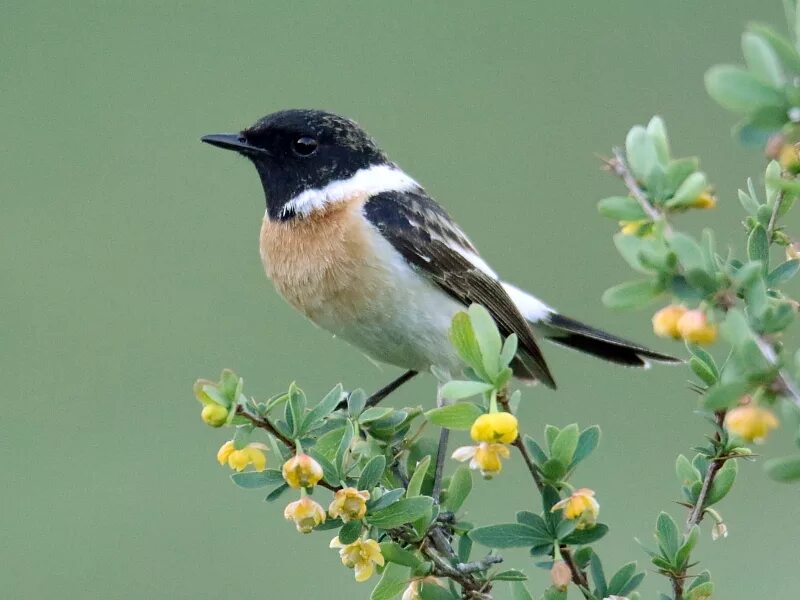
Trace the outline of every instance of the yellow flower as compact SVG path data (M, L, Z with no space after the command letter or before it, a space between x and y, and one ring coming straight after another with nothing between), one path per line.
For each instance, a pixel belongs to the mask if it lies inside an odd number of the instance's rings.
M595 493L592 489L582 488L573 492L569 497L561 500L554 505L550 511L564 509L563 517L571 520L578 519L579 521L575 529L583 529L593 526L599 513L599 504L594 497Z
M785 255L787 260L791 260L800 258L800 242L792 242L786 246L785 251Z
M650 222L651 221L645 220L637 220L633 221L620 221L619 224L621 228L620 232L625 235L639 235Z
M331 518L341 517L341 520L345 523L354 520L359 520L363 518L366 512L366 502L370 497L369 491L360 491L352 487L348 487L337 491L328 509L329 514Z
M800 169L800 157L797 146L790 144L785 144L781 146L778 155L778 160L783 170L795 173Z
M502 468L501 458L509 458L510 454L509 450L504 444L494 443L481 442L478 446L466 446L458 448L452 453L452 458L461 462L470 461L469 467L474 470L480 470L482 476L487 479L491 479L493 475L500 472Z
M255 443L251 443L239 450L236 449L233 441L229 441L221 446L217 454L217 459L221 466L227 462L230 467L237 471L242 471L251 463L256 471L263 471L266 467L266 456L264 452L266 448L265 444Z
M220 427L226 422L228 415L228 410L224 407L215 403L209 403L202 408L201 415L201 419L207 424L213 427Z
M305 496L298 500L287 505L284 512L285 519L289 520L293 520L298 531L305 534L309 533L318 525L325 522L326 516L323 507L309 497Z
M712 344L716 340L717 330L716 326L708 321L705 314L702 310L697 309L687 311L680 318L677 324L677 328L682 338L689 342L704 345Z
M330 548L340 548L339 553L343 565L354 570L355 580L358 582L363 582L370 578L374 571L374 565L384 566L384 557L382 556L379 544L375 540L369 539L358 539L354 542L350 544L342 544L337 536L330 542Z
M482 415L476 419L471 428L470 434L473 440L477 442L499 443L510 444L518 437L518 422L515 416L507 412L496 412Z
M421 587L423 584L428 585L436 585L440 587L443 587L442 583L435 577L427 576L429 577L420 578L412 580L406 588L400 600L421 600Z
M663 308L654 314L652 318L652 324L654 332L657 336L676 339L680 339L681 335L677 326L679 319L688 311L685 307L673 304Z
M711 209L715 207L717 203L716 197L708 191L706 191L699 195L688 207L702 209Z
M562 559L554 562L550 572L551 580L554 586L564 591L572 579L572 575L568 565Z
M318 462L306 454L302 453L298 453L283 464L282 471L283 478L292 488L305 488L312 487L318 483L323 477L323 471Z
M765 439L771 430L777 428L780 423L771 411L757 405L748 404L731 409L725 417L724 426L730 432L740 437L746 441L760 443Z

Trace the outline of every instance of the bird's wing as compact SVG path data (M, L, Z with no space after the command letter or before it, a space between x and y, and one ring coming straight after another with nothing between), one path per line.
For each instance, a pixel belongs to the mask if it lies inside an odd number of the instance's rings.
M386 192L371 197L364 206L364 215L406 260L421 273L430 279L449 295L465 305L477 302L490 312L504 337L514 333L518 336L519 348L514 372L524 377L537 379L549 387L555 388L555 382L536 342L531 328L491 269L479 256L475 248L466 236L439 205L422 191Z

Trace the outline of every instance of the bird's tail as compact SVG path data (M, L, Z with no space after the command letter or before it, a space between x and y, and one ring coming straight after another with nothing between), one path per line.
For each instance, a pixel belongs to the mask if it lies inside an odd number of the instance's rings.
M652 350L636 343L616 336L560 314L531 295L505 282L504 287L523 315L530 323L536 333L553 342L594 356L607 361L627 366L640 367L648 367L650 360L665 363L678 363L683 361L675 357Z

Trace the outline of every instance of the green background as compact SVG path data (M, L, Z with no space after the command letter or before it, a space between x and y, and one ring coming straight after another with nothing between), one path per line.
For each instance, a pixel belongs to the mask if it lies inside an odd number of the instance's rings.
M711 63L739 61L739 34L748 19L782 22L778 1L653 2L609 0L600 2L423 3L5 2L0 27L1 118L0 365L3 374L0 449L0 595L5 598L368 598L369 586L356 584L327 545L329 533L300 537L282 517L282 506L264 504L261 493L238 490L213 458L226 433L204 427L190 389L193 380L231 366L245 377L247 391L261 398L282 390L295 378L315 398L337 382L374 389L397 372L377 369L354 350L307 323L281 302L263 275L255 244L264 204L260 184L247 162L198 143L200 134L240 129L266 113L286 107L322 107L359 119L393 157L452 212L497 271L568 313L672 352L682 348L652 338L648 311L629 314L607 311L598 300L604 288L630 276L611 244L614 225L596 215L596 200L620 191L619 183L600 171L596 155L621 142L628 128L658 112L666 118L677 154L699 154L722 199L718 211L696 215L692 227L710 218L722 237L741 243L736 187L762 171L763 158L731 143L731 118L705 96L701 76ZM702 441L704 430L683 368L624 371L549 345L544 349L560 385L560 391L527 390L521 413L523 428L539 434L544 422L601 424L604 442L574 481L598 490L602 519L613 527L599 547L610 568L632 559L648 564L634 537L649 541L658 510L682 517L673 467L675 455ZM742 464L740 486L719 506L732 532L727 540L712 543L706 525L697 554L712 572L720 599L797 596L798 489L768 481L758 465ZM476 521L505 520L533 501L529 484L517 458L497 480L479 483L466 508ZM434 386L429 376L409 385L393 402L430 405ZM526 568L538 594L548 580L522 553L511 554L506 565ZM792 444L785 434L763 448L765 455L788 452ZM651 574L642 589L649 598L667 582Z

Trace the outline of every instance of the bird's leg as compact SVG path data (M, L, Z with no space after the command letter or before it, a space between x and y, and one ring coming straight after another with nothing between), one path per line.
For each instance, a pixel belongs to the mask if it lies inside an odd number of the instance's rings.
M400 376L368 397L366 401L366 407L372 407L376 405L408 381L418 375L418 371L408 370ZM337 405L336 409L342 409L347 407L347 400L346 398Z
M444 464L446 457L449 438L449 429L442 427L440 434L438 445L436 463L432 493L433 500L438 503L441 493ZM437 391L437 407L440 408L448 404L447 400L441 396L441 384L439 384Z

